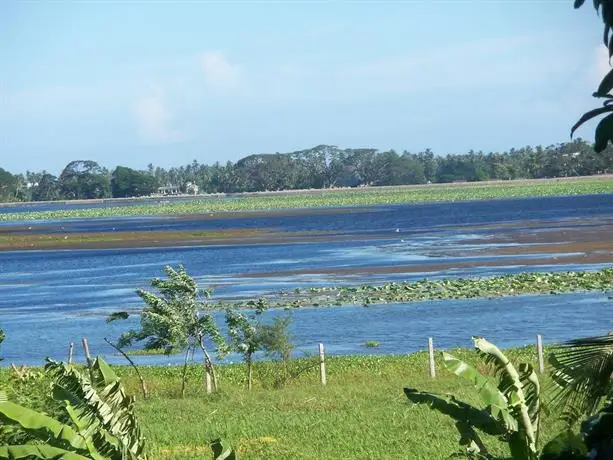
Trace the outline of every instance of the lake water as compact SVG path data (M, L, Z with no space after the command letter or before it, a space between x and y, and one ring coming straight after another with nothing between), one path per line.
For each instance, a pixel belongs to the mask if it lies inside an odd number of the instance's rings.
M569 243L579 237L570 230L581 227L581 232L610 228L613 221L613 195L384 206L289 213L178 218L168 217L61 221L58 228L35 222L25 223L31 232L61 231L67 233L98 231L233 229L248 228L344 237L343 241L320 239L278 243L273 238L266 244L233 244L186 247L83 250L11 251L0 253L0 325L8 334L2 351L7 363L39 364L46 355L64 360L69 342L79 343L82 336L87 336L94 352L112 354L102 338L115 339L123 330L135 325L136 318L106 325L104 316L112 311L141 307L135 288L147 288L152 277L161 276L163 264L181 264L205 286L213 286L215 297L251 297L299 287L368 283L449 276L477 276L533 270L597 269L609 263L578 262L576 256L567 264L563 258L578 255L561 253L555 263L532 263L544 254L507 255L487 252L491 247L523 246L512 239L529 229L535 235L555 229L568 233ZM607 320L611 302L604 293L582 294L433 302L363 307L354 306L293 310L293 333L299 351L315 350L317 342L325 342L330 353L403 353L423 348L427 337L433 336L440 347L470 344L470 335L481 334L505 347L532 342L536 333L541 333L548 342L579 336L605 333L613 327ZM138 357L141 362L164 363L181 357ZM373 350L362 345L367 340L381 341L381 346ZM286 312L268 312L269 317Z

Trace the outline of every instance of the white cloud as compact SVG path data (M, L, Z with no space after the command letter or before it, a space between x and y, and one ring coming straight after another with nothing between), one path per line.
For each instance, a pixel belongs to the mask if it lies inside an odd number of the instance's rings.
M238 66L229 62L222 52L216 51L205 52L201 56L201 63L207 85L212 89L217 90L228 90L235 89L241 85L242 81L242 69Z
M140 137L147 142L156 143L166 143L179 141L185 139L185 133L176 128L174 117L164 90L160 86L152 85L146 94L135 103L133 109Z

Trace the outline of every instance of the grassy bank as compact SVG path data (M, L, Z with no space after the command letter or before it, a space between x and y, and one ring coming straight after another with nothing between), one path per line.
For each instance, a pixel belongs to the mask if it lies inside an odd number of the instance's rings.
M207 396L202 389L202 371L200 366L190 366L187 398L179 398L181 367L142 367L143 372L151 393L151 398L144 402L139 394L138 380L130 368L121 367L120 371L129 392L138 396L138 414L147 436L152 459L211 459L207 441L221 436L239 450L242 459L310 459L334 458L353 459L381 458L444 459L458 450L458 434L451 420L425 407L411 405L403 394L403 387L409 387L444 393L449 392L464 400L477 403L472 386L439 367L437 380L428 377L426 354L422 352L403 356L377 357L362 356L334 357L327 360L328 386L319 385L317 367L313 367L282 388L275 388L275 381L281 371L279 363L257 362L254 369L255 389L249 393L245 388L245 367L241 364L219 366L221 391L217 394ZM508 351L511 360L536 363L535 346ZM542 440L549 440L561 427L553 422L555 416L551 414L543 418ZM475 353L467 350L453 350L455 355L476 364ZM505 447L493 439L494 454L503 454ZM302 360L293 364L294 368L316 363ZM5 379L7 375L6 369L0 375ZM483 371L486 367L479 363L478 368Z
M0 214L0 221L39 220L49 219L163 215L283 209L294 208L310 208L365 205L414 203L425 202L447 202L485 199L613 193L613 180L609 177L587 177L572 179L527 180L494 182L489 183L437 184L413 186L307 191L257 195L244 195L227 199L222 197L198 198L188 201L179 201L165 200L165 204L136 204L131 206L42 211Z

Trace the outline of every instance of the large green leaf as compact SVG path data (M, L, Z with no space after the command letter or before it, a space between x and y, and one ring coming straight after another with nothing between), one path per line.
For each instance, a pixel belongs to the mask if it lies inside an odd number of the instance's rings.
M113 383L119 381L119 377L116 374L111 368L104 360L100 355L95 360L93 364L92 369L94 373L94 386L106 386Z
M607 73L607 75L603 79L600 84L595 94L596 97L602 97L608 94L613 88L613 69Z
M528 410L534 431L538 432L541 407L540 402L540 383L537 375L532 365L527 363L523 363L518 366L518 368L520 379L525 397L525 402L528 407Z
M521 375L500 349L482 337L473 337L473 341L480 354L485 357L487 363L494 365L500 382L498 388L506 397L508 404L507 408L519 425L517 430L523 433L522 437L517 440L512 439L510 443L512 450L520 450L520 445L527 446L529 454L535 456L538 425L538 406L532 417L528 399L525 393ZM524 379L533 378L531 368L527 368L523 371L526 375ZM538 377L537 386L532 385L533 390L538 389ZM535 396L538 402L538 391Z
M9 401L0 402L0 421L9 424L18 424L22 430L40 439L46 440L52 446L64 449L69 447L81 452L87 452L88 450L86 439L73 430L70 426L63 424L48 416L13 403Z
M549 357L549 361L554 369L552 373L552 379L558 388L552 401L554 406L569 408L577 416L594 413L604 398L613 393L613 388L611 377L613 370L613 336L602 336L573 340L557 345Z
M91 457L84 456L65 450L47 445L33 445L18 445L0 446L0 459L20 460L21 459L33 459L31 458L50 460L48 459L59 460L91 460Z
M100 356L94 362L92 374L96 385L92 385L89 379L70 366L49 359L46 368L56 379L54 386L54 397L64 402L68 413L75 424L86 436L90 436L99 451L114 458L125 458L125 454L132 458L144 458L145 439L142 435L138 421L134 413L134 399L126 394L117 376Z
M72 421L82 435L87 439L91 439L97 450L110 457L114 458L121 455L121 448L119 440L115 437L111 437L105 432L100 419L100 413L107 414L113 411L109 408L104 406L97 393L91 386L90 382L72 367L50 361L45 368L54 375L56 380L53 386L53 393L54 399L64 402L66 410Z
M517 423L510 414L507 408L507 399L497 387L495 382L489 377L484 376L477 371L474 367L448 353L443 352L443 361L446 368L455 374L472 382L484 404L489 407L493 416L498 419L502 419L509 430L513 431L517 430Z
M609 140L613 140L613 114L610 114L601 120L597 126L595 132L595 139L594 150L599 153L606 149Z
M613 112L613 106L605 106L590 111L585 113L579 120L571 129L571 138L576 130L583 124L589 120L605 113Z

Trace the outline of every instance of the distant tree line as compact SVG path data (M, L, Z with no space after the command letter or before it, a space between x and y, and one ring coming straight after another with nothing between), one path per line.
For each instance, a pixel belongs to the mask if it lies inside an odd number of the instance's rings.
M57 177L45 171L13 175L0 167L0 201L35 201L147 196L157 192L159 186L174 186L184 193L196 184L202 193L224 193L367 186L375 186L493 180L507 180L525 178L543 178L591 175L613 172L613 147L607 147L602 153L596 153L588 142L578 139L571 142L548 146L526 147L502 153L471 151L465 154L436 155L429 149L418 153L389 151L366 148L344 149L329 145L321 145L305 150L288 153L262 154L249 155L234 163L204 165L195 160L188 165L166 169L150 164L147 170L141 172L121 165L110 171L93 161L71 161Z

